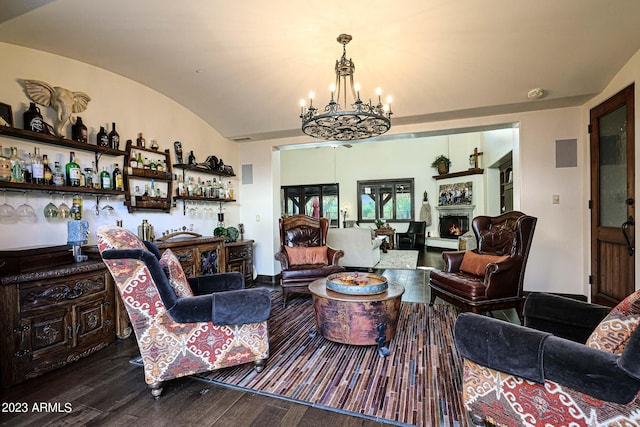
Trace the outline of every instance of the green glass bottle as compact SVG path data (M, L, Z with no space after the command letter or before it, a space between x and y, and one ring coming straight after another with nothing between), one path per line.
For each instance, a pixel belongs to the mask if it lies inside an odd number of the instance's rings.
M71 151L70 154L70 159L69 163L67 163L65 168L66 172L66 186L79 187L80 185L80 178L81 170L79 165L75 161L75 152Z
M106 170L106 166L103 166L103 169L100 175L101 188L104 190L108 190L112 189L111 178L111 177L108 171Z

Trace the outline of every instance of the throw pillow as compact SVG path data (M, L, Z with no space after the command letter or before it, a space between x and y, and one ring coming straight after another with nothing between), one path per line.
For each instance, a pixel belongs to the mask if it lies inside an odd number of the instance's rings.
M502 256L482 254L478 254L472 251L466 251L463 258L460 268L461 271L478 276L484 276L486 268L489 263L494 263L503 261L509 258L506 255Z
M594 330L586 343L587 346L611 353L616 354L621 354L624 350L631 335L640 323L640 291L637 291L626 298L615 307L602 321Z
M317 247L285 247L290 265L323 264L328 264L327 251L327 246L319 246Z
M183 269L178 259L170 249L166 249L160 258L159 262L170 282L171 286L172 286L177 297L181 298L194 296L193 292L189 285Z

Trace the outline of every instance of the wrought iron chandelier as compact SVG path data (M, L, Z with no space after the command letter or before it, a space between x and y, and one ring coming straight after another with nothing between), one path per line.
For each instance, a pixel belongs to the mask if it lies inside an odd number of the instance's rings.
M335 63L336 83L330 86L331 99L322 112L313 105L314 92L309 93L309 106L305 109L305 100L301 101L301 111L302 131L309 136L330 141L349 141L363 139L378 136L387 132L391 126L391 97L387 97L387 104L383 105L381 101L381 89L377 87L378 104L374 105L370 99L368 104L361 101L359 85L354 84L354 77L355 66L352 60L346 58L346 46L352 39L352 35L342 34L336 40L343 45L343 56ZM349 87L354 101L351 105L351 110L347 110L347 78L349 82Z

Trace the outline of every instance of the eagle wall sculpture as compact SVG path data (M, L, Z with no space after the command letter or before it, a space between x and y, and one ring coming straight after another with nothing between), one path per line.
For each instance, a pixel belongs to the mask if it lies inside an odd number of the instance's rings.
M54 131L57 136L65 137L64 127L70 122L71 114L85 111L91 98L83 92L73 91L60 87L54 87L44 82L37 80L27 80L22 80L28 97L34 102L40 105L53 108L57 114L54 126Z

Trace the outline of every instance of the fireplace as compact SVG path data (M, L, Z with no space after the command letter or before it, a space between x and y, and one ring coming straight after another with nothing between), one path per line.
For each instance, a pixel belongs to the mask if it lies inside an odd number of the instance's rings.
M440 238L445 239L458 240L458 238L470 230L471 220L473 216L475 205L458 204L460 205L440 206L436 207L439 217L439 224L438 229Z
M464 214L449 214L440 216L439 221L439 234L441 238L458 239L458 237L469 231L469 216Z

